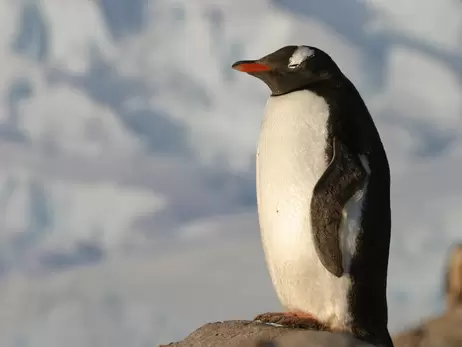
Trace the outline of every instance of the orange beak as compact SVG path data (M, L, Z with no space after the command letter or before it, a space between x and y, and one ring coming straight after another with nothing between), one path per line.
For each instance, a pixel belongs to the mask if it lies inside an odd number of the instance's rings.
M268 66L264 64L259 63L255 61L238 61L232 65L232 68L238 71L249 73L254 72L270 71L268 70L272 69Z

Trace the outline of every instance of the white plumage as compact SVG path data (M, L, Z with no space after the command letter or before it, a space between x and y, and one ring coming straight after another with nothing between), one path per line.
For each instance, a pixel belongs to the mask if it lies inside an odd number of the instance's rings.
M314 54L314 50L306 46L299 46L292 55L289 60L289 67L296 67L299 65L309 57L313 55Z
M320 320L338 328L348 328L351 319L348 308L347 293L351 283L349 276L336 277L326 270L319 260L313 244L310 219L310 204L314 186L327 167L325 153L329 108L324 99L309 91L301 90L280 96L270 97L267 103L262 124L257 154L257 189L258 211L263 245L270 274L279 299L286 309L310 313ZM349 262L356 246L356 237L360 223L362 200L366 191L360 191L352 198L346 207L340 236L344 265L349 266Z

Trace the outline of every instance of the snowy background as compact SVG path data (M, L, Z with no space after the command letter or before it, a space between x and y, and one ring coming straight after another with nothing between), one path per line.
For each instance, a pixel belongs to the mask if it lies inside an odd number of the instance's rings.
M451 244L462 239L462 29L462 3L457 0L324 0L0 0L0 347L16 347L145 347L177 340L207 321L248 318L263 311L280 309L264 265L257 226L254 185L254 156L261 117L268 89L259 81L229 69L235 60L259 57L288 44L316 45L330 53L363 94L377 124L389 156L392 171L393 227L389 282L390 330L395 332L443 309L441 284L446 255Z

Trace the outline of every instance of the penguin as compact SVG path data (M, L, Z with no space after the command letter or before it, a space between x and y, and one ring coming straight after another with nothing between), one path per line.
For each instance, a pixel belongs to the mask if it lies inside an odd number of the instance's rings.
M234 63L231 68L258 78L268 86L271 93L267 101L261 126L256 157L256 181L258 217L265 259L274 288L285 312L270 312L258 315L255 319L264 323L279 324L293 327L350 333L370 343L386 346L393 346L388 329L388 314L386 293L389 249L391 233L390 170L386 153L377 129L365 103L356 88L327 53L316 47L291 45L284 47L257 60L245 60Z

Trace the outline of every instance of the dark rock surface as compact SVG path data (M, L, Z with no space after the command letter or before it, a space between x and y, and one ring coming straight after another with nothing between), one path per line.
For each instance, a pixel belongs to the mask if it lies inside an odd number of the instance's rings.
M302 347L308 346L313 347L370 347L371 345L361 341L348 334L336 333L298 329L291 329L277 326L273 326L250 321L226 321L206 324L189 335L184 340L160 346L177 347L219 347L223 346L230 347Z

